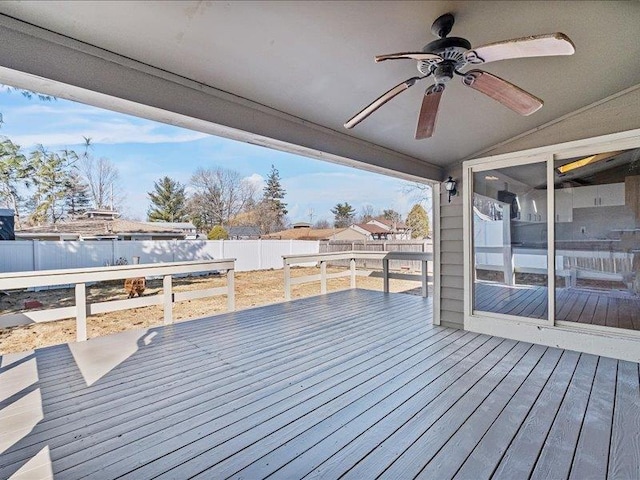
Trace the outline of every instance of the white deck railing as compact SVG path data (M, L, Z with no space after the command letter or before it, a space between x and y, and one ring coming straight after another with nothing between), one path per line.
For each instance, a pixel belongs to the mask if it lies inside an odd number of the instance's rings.
M356 260L381 260L383 266L382 275L384 292L389 292L389 279L420 281L422 285L422 297L428 297L428 282L433 280L428 274L428 262L433 260L433 254L421 252L382 252L360 251L348 251L318 254L283 255L285 300L291 300L291 286L318 281L321 283L321 294L327 293L327 279L350 277L350 288L356 288L356 276L375 276L376 272L369 270L356 270ZM406 260L419 261L421 265L421 272L417 274L389 272L389 260ZM297 277L291 277L291 265L306 264L319 262L320 274ZM327 274L327 261L348 260L350 266L348 271Z
M220 259L218 260L163 263L146 265L132 265L40 271L36 272L19 272L3 274L0 280L0 290L7 290L71 284L75 285L75 305L73 306L2 315L0 319L0 327L4 327L53 321L76 317L76 335L77 341L87 340L87 315L157 305L164 305L164 324L173 323L172 306L174 302L227 294L227 309L232 312L235 308L234 280L235 259ZM122 300L114 300L87 304L86 295L86 283L141 277L163 277L163 290L161 294L143 296ZM182 292L172 292L172 275L209 272L222 271L226 272L227 286Z

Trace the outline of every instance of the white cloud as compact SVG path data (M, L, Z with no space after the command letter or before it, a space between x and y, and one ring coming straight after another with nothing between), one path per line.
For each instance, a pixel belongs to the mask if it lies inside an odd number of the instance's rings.
M243 178L243 182L244 181L252 185L253 185L256 190L262 190L264 187L265 182L263 176L257 173L254 173L251 175Z
M170 133L161 131L154 125L139 125L123 122L92 122L90 128L84 129L75 129L75 131L10 135L12 140L23 147L28 147L38 144L53 146L78 145L83 143L83 137L89 137L93 144L122 144L141 143L145 144L166 143L180 143L193 141L208 137L208 135L203 133L181 129Z

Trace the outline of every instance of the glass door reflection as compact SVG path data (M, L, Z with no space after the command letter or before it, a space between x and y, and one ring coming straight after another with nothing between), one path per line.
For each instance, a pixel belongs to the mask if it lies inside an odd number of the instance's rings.
M548 286L547 263L548 249L546 163L541 162L473 173L473 248L474 278L473 310L540 319L548 319Z
M640 331L640 149L621 151L614 151L554 161L555 199L556 297L555 320L587 325L595 325Z

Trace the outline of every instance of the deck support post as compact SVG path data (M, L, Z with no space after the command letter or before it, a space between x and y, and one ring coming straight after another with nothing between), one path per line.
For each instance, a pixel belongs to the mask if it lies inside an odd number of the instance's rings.
M285 258L283 262L284 263L283 267L284 273L284 286L285 300L287 301L291 300L291 278L290 265Z
M385 258L381 261L383 262L383 290L385 293L389 293L389 259Z
M356 288L356 262L354 258L350 259L350 286L351 290Z
M86 287L86 283L77 283L75 286L75 295L76 317L76 341L81 342L87 340L87 322Z
M424 298L428 297L428 262L429 261L425 260L421 262L422 271L421 269L422 295Z
M172 279L171 275L165 275L163 278L163 285L164 307L164 324L167 325L173 323L172 311L173 301L172 283Z
M227 287L228 291L227 296L227 310L230 312L235 311L235 280L234 269L227 270Z
M327 292L327 278L326 265L326 261L322 260L320 263L321 277L321 294L326 294Z

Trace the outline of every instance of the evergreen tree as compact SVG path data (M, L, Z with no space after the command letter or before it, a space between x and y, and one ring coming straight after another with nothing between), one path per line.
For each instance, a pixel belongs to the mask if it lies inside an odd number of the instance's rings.
M185 186L167 176L154 183L154 191L147 192L152 204L148 211L148 221L181 222L187 221L188 218L186 204Z
M209 232L207 236L208 240L226 240L230 237L228 237L228 232L220 225L215 225Z
M69 217L74 218L85 213L91 204L89 191L87 186L76 172L71 172L67 181L65 197L66 213Z
M345 228L351 225L353 222L356 211L351 205L346 202L344 204L338 203L331 211L334 215L334 226L337 228Z
M20 146L14 143L9 139L5 137L0 137L0 206L6 206L14 210L16 221L16 227L21 229L20 214L20 206L22 199L18 189L22 186L27 187L31 185L30 176L32 169L27 159L20 151Z
M416 203L412 208L407 217L406 223L412 230L411 238L425 238L429 235L430 227L428 215L423 207Z
M288 212L286 208L286 204L282 200L285 196L286 192L282 187L278 170L272 164L271 171L266 180L266 184L264 188L263 199L263 203L266 207L271 223L269 230L273 231L283 229L286 222L285 218Z
M73 150L64 150L60 152L52 152L47 150L40 144L30 155L29 159L30 165L33 170L33 175L35 190L30 200L31 205L33 210L31 216L32 221L36 223L44 223L48 222L55 223L65 216L65 204L64 200L70 175L70 168L79 158Z

